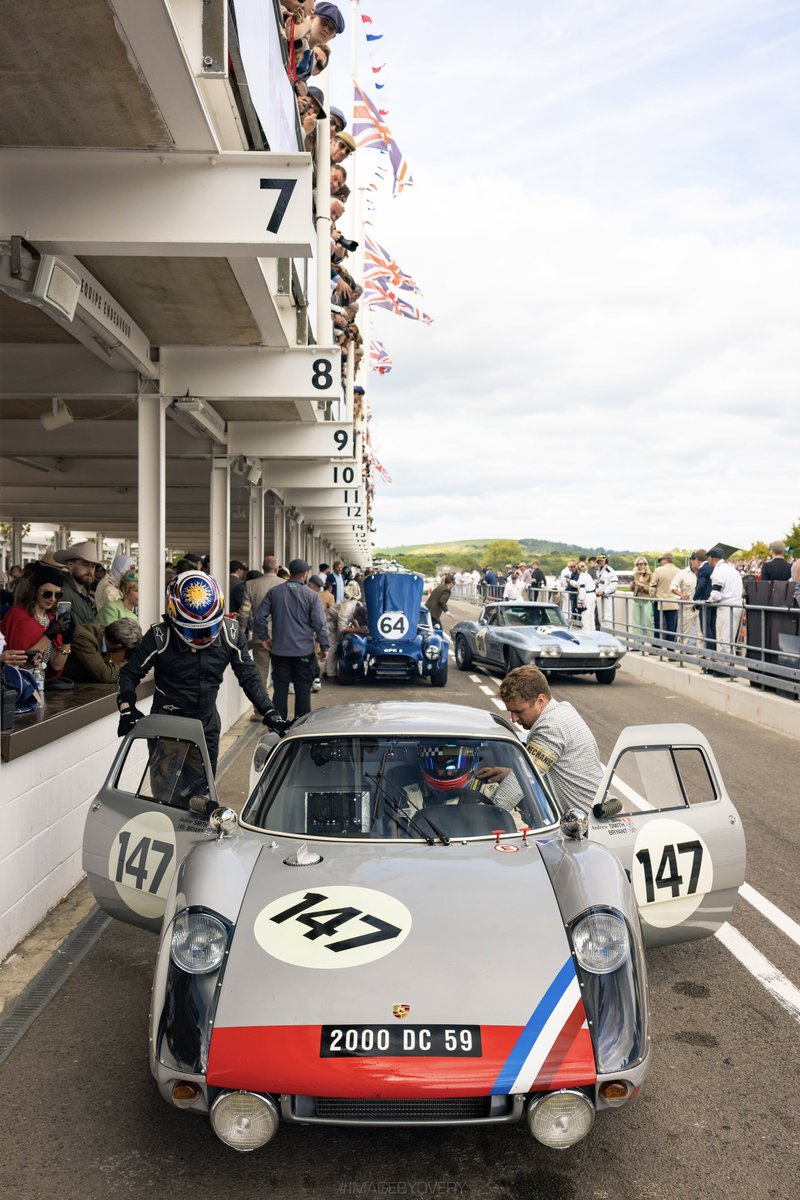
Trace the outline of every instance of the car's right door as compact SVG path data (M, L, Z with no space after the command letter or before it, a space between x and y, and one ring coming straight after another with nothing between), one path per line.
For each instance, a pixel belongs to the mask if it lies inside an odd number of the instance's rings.
M630 878L641 919L647 945L672 943L712 935L728 919L745 875L746 848L740 817L728 795L710 745L698 730L686 724L632 726L623 731L610 758L597 794L594 812L589 817L589 837L611 849Z

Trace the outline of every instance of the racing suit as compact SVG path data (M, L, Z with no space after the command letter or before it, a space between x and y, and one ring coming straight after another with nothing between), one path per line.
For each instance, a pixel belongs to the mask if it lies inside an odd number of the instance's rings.
M167 619L151 626L120 672L118 683L118 705L126 702L135 707L137 685L153 669L155 689L151 712L199 719L202 723L212 769L216 770L219 749L220 719L216 707L216 700L225 670L230 665L249 700L261 715L278 714L265 690L260 676L247 649L245 637L235 618L225 617L215 640L210 645L195 649L186 644L176 633Z
M716 648L723 653L735 654L742 614L742 604L743 586L742 578L737 569L725 560L719 560L714 567L711 576L711 592L708 599L709 604L716 606Z
M613 596L618 587L618 577L616 571L607 563L599 569L595 583L599 616L601 625L613 626Z

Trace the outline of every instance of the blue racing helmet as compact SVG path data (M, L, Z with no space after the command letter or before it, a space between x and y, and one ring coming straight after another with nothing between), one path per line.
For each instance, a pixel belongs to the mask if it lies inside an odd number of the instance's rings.
M202 648L211 644L218 634L224 615L224 599L216 579L200 571L186 571L171 580L167 589L166 615L179 637L192 648Z

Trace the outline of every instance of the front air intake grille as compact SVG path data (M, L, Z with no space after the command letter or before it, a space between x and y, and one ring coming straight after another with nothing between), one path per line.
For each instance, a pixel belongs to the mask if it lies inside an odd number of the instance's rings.
M403 657L387 657L375 659L374 673L377 678L406 678L410 675L416 675L416 664L410 659Z
M490 1114L491 1097L466 1097L394 1099L357 1099L317 1097L315 1101L315 1115L319 1118L350 1123L359 1122L454 1122L487 1119Z

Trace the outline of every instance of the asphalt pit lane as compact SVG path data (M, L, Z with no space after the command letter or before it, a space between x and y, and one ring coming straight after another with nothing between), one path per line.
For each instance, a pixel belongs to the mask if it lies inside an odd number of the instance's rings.
M708 998L711 994L710 989L705 985L690 981L681 981L673 984L673 990L680 994L695 998Z
M711 1048L719 1045L718 1039L712 1035L700 1032L692 1031L683 1031L672 1035L672 1040L680 1043L698 1047L702 1047Z

